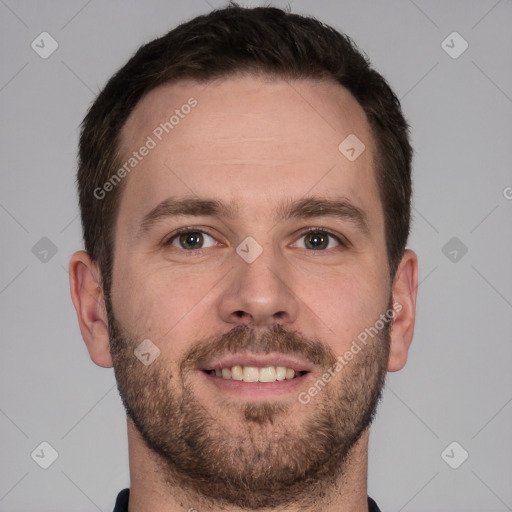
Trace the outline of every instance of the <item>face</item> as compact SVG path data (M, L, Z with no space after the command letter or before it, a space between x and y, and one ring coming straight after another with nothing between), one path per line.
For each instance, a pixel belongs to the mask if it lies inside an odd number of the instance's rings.
M126 161L138 150L138 161L125 179L116 226L113 279L109 308L113 363L126 410L171 483L196 489L211 499L248 507L275 506L292 498L305 500L307 484L327 482L341 474L348 454L371 420L384 380L388 358L391 320L381 320L390 307L391 293L384 235L384 219L375 178L375 145L363 111L347 91L333 83L269 81L254 77L239 77L203 84L179 83L155 89L139 103L124 127L121 148ZM337 146L352 133L366 146L355 160L344 155ZM141 342L150 339L149 353L160 355L146 366L133 353ZM362 332L377 331L362 344ZM175 114L171 127L163 124Z

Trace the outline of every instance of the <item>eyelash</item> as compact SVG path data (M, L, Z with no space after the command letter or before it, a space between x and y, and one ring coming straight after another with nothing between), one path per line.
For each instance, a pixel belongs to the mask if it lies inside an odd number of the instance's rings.
M316 228L312 227L302 231L296 240L297 241L301 238L311 233L316 233L328 236L332 238L343 248L347 248L350 244L346 239L324 228ZM191 233L199 233L207 235L216 240L215 237L203 229L190 227L177 229L163 244L165 246L171 246L174 240L181 235ZM195 249L188 249L179 248L183 251L190 253L198 253L203 250L203 248ZM325 250L319 250L318 252L324 252ZM313 253L317 251L309 250Z

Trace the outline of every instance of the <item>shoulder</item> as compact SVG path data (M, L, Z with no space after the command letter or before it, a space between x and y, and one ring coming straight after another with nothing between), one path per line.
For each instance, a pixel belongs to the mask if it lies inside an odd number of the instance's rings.
M368 508L369 512L381 512L375 501L372 498L368 497Z
M116 500L115 506L113 512L128 512L128 506L130 489L126 488L119 492L119 493Z

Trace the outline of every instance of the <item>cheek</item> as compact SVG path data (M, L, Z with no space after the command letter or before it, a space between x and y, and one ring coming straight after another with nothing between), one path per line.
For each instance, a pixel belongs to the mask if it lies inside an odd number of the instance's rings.
M326 334L333 349L337 352L344 351L355 337L366 328L374 324L381 314L385 312L388 304L388 298L387 289L381 272L373 272L367 267L363 269L352 270L325 271L316 276L301 277L295 276L297 293L304 305L304 314L316 317L318 324Z
M186 344L191 335L200 336L202 331L209 323L206 315L212 314L213 309L212 298L215 285L223 275L211 272L194 275L182 269L171 269L163 265L146 264L137 266L140 270L128 266L125 272L119 272L113 288L112 298L116 317L129 332L133 333L142 339L149 338L163 350L169 339L173 340L173 349Z

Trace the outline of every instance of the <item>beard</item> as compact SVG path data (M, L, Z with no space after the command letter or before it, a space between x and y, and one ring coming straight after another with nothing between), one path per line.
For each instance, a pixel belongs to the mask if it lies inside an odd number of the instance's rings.
M192 377L199 364L214 356L247 352L295 354L301 356L322 370L319 375L335 367L336 355L325 342L290 331L279 325L263 331L241 325L220 336L194 342L172 369L162 356L146 367L134 355L134 350L141 340L122 329L107 303L112 358L119 392L128 417L134 425L159 466L164 480L171 490L177 488L207 503L248 509L273 508L293 503L308 509L338 483L343 475L351 450L373 420L385 381L389 351L391 321L306 404L299 401L230 401L219 397L214 415L195 390ZM229 426L223 421L230 418Z

